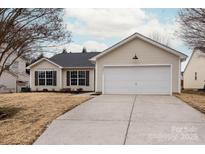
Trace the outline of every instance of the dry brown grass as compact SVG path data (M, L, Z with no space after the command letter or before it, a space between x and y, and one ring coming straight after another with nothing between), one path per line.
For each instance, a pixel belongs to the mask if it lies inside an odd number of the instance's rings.
M176 96L193 107L205 114L205 94L201 93L202 92L198 93L196 92L192 93L188 92L190 93L186 93L176 94Z
M12 114L7 117L0 120L0 144L32 144L42 133L45 129L47 125L59 116L69 110L85 101L89 99L89 96L75 95L59 93L19 93L15 94L0 94L0 112L2 113L4 112Z

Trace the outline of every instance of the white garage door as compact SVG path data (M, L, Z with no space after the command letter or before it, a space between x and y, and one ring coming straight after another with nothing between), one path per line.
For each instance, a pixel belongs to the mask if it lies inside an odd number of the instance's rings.
M105 94L170 94L171 92L171 67L168 65L164 66L108 66L104 67L103 92Z

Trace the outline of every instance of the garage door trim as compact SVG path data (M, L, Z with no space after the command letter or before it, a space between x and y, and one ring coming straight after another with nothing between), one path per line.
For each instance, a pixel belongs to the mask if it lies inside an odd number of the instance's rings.
M104 79L104 69L108 67L149 67L162 66L166 66L170 67L170 95L172 95L172 64L129 64L127 65L104 65L102 76L102 94L105 94L104 87L105 86Z

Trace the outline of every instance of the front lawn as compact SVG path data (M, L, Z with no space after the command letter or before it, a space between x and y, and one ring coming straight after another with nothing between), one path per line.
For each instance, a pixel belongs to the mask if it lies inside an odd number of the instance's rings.
M15 94L0 94L0 144L32 144L42 133L45 130L46 126L59 116L67 111L84 102L90 98L89 96L75 95L68 94L62 93L17 93Z
M188 91L190 92L184 92L180 94L176 94L176 97L180 98L182 100L198 110L205 114L205 93L203 92L192 92Z

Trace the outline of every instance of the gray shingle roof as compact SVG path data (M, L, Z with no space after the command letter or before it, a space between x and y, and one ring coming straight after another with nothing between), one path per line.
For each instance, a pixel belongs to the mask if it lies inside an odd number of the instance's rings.
M94 67L95 65L89 61L89 59L95 56L101 52L88 52L86 53L63 53L55 55L48 60L50 60L59 65L63 67Z

